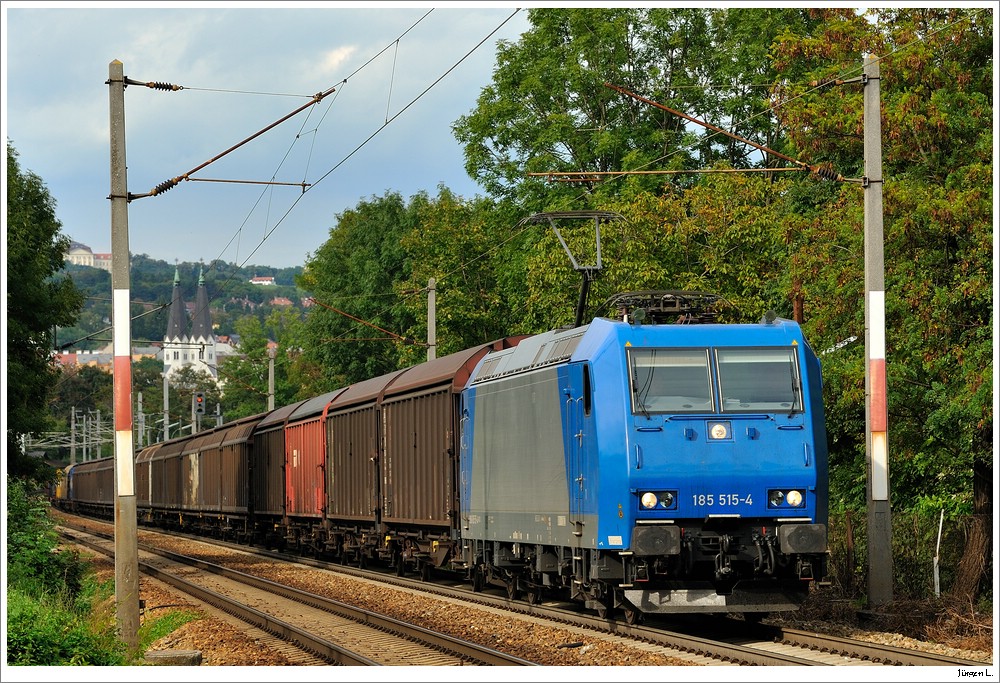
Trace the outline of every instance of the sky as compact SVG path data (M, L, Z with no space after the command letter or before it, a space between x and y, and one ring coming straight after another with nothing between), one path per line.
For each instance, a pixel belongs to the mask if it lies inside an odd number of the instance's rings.
M158 195L134 198L128 205L129 251L169 262L223 261L241 266L302 267L328 238L338 214L393 191L407 199L421 191L436 196L440 184L466 199L485 193L465 172L463 150L450 129L456 120L472 111L483 88L491 83L498 40L514 42L529 27L526 10L498 3L352 3L306 2L269 3L3 2L3 134L17 152L21 171L37 174L54 200L63 235L100 253L111 252L109 64L118 59L130 81L182 86L168 91L133 84L124 88L127 182L130 195L145 195L165 181L182 176L191 178ZM310 106L317 93L328 93Z

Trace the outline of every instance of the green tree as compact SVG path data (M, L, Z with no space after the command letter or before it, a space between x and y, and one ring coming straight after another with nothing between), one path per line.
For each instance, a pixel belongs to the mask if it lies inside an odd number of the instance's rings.
M240 339L239 354L225 358L219 370L224 386L223 402L227 421L264 412L268 406L269 343L273 340L276 345L274 349L274 406L279 408L310 396L308 388L315 380L315 372L308 367L299 344L303 335L304 323L299 314L292 310L275 309L268 317L264 326L256 317L242 317L235 325Z
M413 267L409 280L399 282L396 288L415 322L406 332L407 337L420 341L427 340L427 284L432 277L435 281L436 355L441 356L504 337L517 331L520 324L518 298L503 282L517 280L517 273L523 273L524 253L515 247L522 243L513 227L516 222L509 209L489 199L464 200L440 186L438 195L421 207L415 228L402 238L402 244ZM418 363L426 359L426 348L418 343L399 346L401 359L404 364Z
M805 10L764 8L717 10L698 8L547 8L529 10L530 29L515 43L500 43L493 82L481 92L474 110L454 122L455 136L464 147L466 169L493 197L516 198L529 211L569 208L593 191L599 197L615 197L624 185L656 192L663 186L662 177L636 174L623 182L599 183L583 192L576 185L548 183L526 173L646 171L706 168L722 162L737 168L762 164L757 149L607 87L613 85L713 125L726 127L748 139L777 146L773 117L767 114L765 86L774 80L764 58L774 37L789 26L806 28L813 22ZM675 176L675 184L692 184L691 177Z
M206 370L190 365L184 365L171 374L169 378L171 420L178 419L182 425L191 423L194 392L201 392L205 394L205 413L200 418L201 430L216 426L216 412L217 406L221 412L221 391L214 377ZM180 430L189 429L182 426Z
M156 357L145 357L133 362L131 375L134 406L135 427L142 430L142 434L137 436L136 445L147 445L158 440L161 435L163 411L163 364L161 359ZM141 395L141 407L139 401Z
M403 238L418 227L421 207L429 201L425 193L416 194L407 204L398 193L390 192L382 197L373 197L338 215L337 225L331 229L329 238L308 261L299 282L300 287L313 293L315 303L306 320L303 345L306 360L321 371L311 389L316 394L395 370L400 362L397 343L413 343L402 334L413 326L414 318L404 305L395 286L409 277L412 263L402 244Z
M59 276L69 241L60 231L62 227L55 214L55 201L37 174L21 169L16 151L9 140L7 147L7 393L12 398L7 405L7 472L15 476L46 477L52 474L48 469L27 457L22 448L22 436L41 434L50 424L48 397L60 375L51 358L55 326L72 326L82 306L82 297L70 279Z
M807 84L858 75L864 53L879 55L883 142L886 333L891 467L894 507L928 508L973 514L973 526L955 585L957 596L975 597L989 563L992 532L992 248L992 131L981 122L992 120L992 13L985 9L874 9L865 16L848 10L816 10L823 23L810 35L784 34L773 52L782 83L778 96L785 102L779 111L793 146L814 158L831 161L842 174L857 177L863 172L862 103L861 87L814 88ZM812 338L828 343L864 334L863 293L862 192L850 185L828 195L803 217L790 214L785 222L789 234L797 234L792 270L807 299L817 303L807 321ZM844 506L860 508L865 498L856 478L842 475L849 464L855 473L864 472L864 345L860 342L838 350L824 368L835 476L854 486Z

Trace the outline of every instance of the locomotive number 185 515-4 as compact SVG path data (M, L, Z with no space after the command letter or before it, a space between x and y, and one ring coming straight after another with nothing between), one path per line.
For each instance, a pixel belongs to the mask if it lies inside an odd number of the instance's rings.
M723 493L719 494L692 494L692 504L696 506L729 506L752 505L752 498L751 494L741 495L737 493Z

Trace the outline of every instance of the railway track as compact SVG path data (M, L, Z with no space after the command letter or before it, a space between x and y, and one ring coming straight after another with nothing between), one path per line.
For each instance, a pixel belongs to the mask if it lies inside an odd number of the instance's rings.
M803 631L723 619L657 620L640 625L630 625L625 622L598 618L588 613L580 613L578 605L556 602L511 600L502 590L474 593L464 584L431 583L396 575L392 572L379 573L304 558L212 541L212 548L228 547L237 552L315 567L361 580L377 579L382 584L417 595L434 595L436 599L452 601L457 605L501 612L532 623L560 627L580 636L579 641L567 640L565 647L581 646L584 641L600 640L619 648L631 648L659 654L696 665L831 666L877 666L892 665L957 667L966 669L987 666L987 662L956 658L925 652ZM190 537L191 542L206 543L206 539ZM179 536L171 534L164 537L176 540Z
M257 628L270 633L329 664L357 666L395 665L443 666L466 665L507 665L530 666L532 662L336 601L327 599L198 559L140 544L140 571L168 584ZM114 557L113 540L104 535L63 529L59 532L66 540Z

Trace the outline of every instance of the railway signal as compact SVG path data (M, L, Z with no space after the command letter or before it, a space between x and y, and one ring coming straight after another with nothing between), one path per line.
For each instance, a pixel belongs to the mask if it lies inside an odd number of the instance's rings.
M202 392L194 392L193 397L193 405L195 414L201 415L205 413L205 394Z

